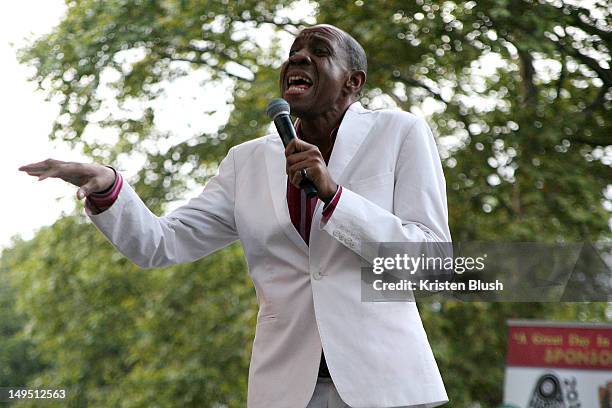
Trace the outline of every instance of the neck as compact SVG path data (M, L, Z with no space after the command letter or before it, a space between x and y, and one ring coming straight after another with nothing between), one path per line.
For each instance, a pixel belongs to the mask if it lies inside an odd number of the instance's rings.
M300 117L300 123L302 136L305 141L318 147L321 152L325 152L329 149L330 139L329 137L332 131L339 126L347 109L350 105L350 103L342 108L334 109L328 111L321 115L314 117Z

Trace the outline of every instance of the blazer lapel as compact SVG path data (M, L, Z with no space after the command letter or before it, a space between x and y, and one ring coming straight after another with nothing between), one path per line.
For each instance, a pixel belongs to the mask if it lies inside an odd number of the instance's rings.
M292 223L291 220L287 203L287 185L286 164L283 145L279 136L275 134L267 138L268 148L265 149L265 159L267 170L269 189L276 217L283 230L289 239L303 251L308 254L308 246L299 234Z
M345 169L356 153L368 134L373 124L371 111L364 109L359 102L355 102L348 109L340 126L328 165L328 169L332 177L338 184L342 184L346 179ZM284 232L291 241L307 254L309 253L309 248L291 222L286 196L287 180L285 165L284 148L279 136L275 134L267 138L268 147L265 151L265 160L267 169L269 189L276 217ZM313 218L313 225L318 225L322 206L319 199ZM317 228L311 228L311 233Z
M354 102L348 109L344 117L340 126L328 165L328 169L332 178L336 183L341 184L345 181L345 169L356 153L368 134L373 124L371 111L364 109L359 102Z
M338 131L330 159L328 163L328 170L332 178L337 184L341 185L346 182L347 175L345 170L355 155L368 134L374 123L372 111L366 109L358 102L354 102L348 109L342 121ZM319 199L313 217L312 225L319 225L323 204ZM311 228L311 234L309 242L313 244L314 240L312 234L317 232L319 228Z

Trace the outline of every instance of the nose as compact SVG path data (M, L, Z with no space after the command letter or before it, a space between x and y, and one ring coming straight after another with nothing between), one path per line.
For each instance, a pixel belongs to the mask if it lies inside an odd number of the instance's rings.
M311 62L310 56L308 54L305 50L301 50L292 54L289 58L289 62L295 64L310 64Z

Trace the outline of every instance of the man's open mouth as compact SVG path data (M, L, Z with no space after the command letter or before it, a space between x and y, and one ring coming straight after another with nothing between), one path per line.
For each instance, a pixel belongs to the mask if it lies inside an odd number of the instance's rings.
M293 74L288 76L287 81L287 88L286 93L291 94L301 94L305 92L312 86L313 82L307 76L297 74Z

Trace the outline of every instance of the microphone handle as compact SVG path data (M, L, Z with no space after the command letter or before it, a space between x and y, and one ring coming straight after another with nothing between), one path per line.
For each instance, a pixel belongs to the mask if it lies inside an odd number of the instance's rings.
M281 114L274 119L274 123L277 130L285 147L295 138L297 138L295 130L290 118L288 114ZM308 198L310 198L318 195L317 189L311 180L307 179L302 179L300 183L300 188L304 190Z

